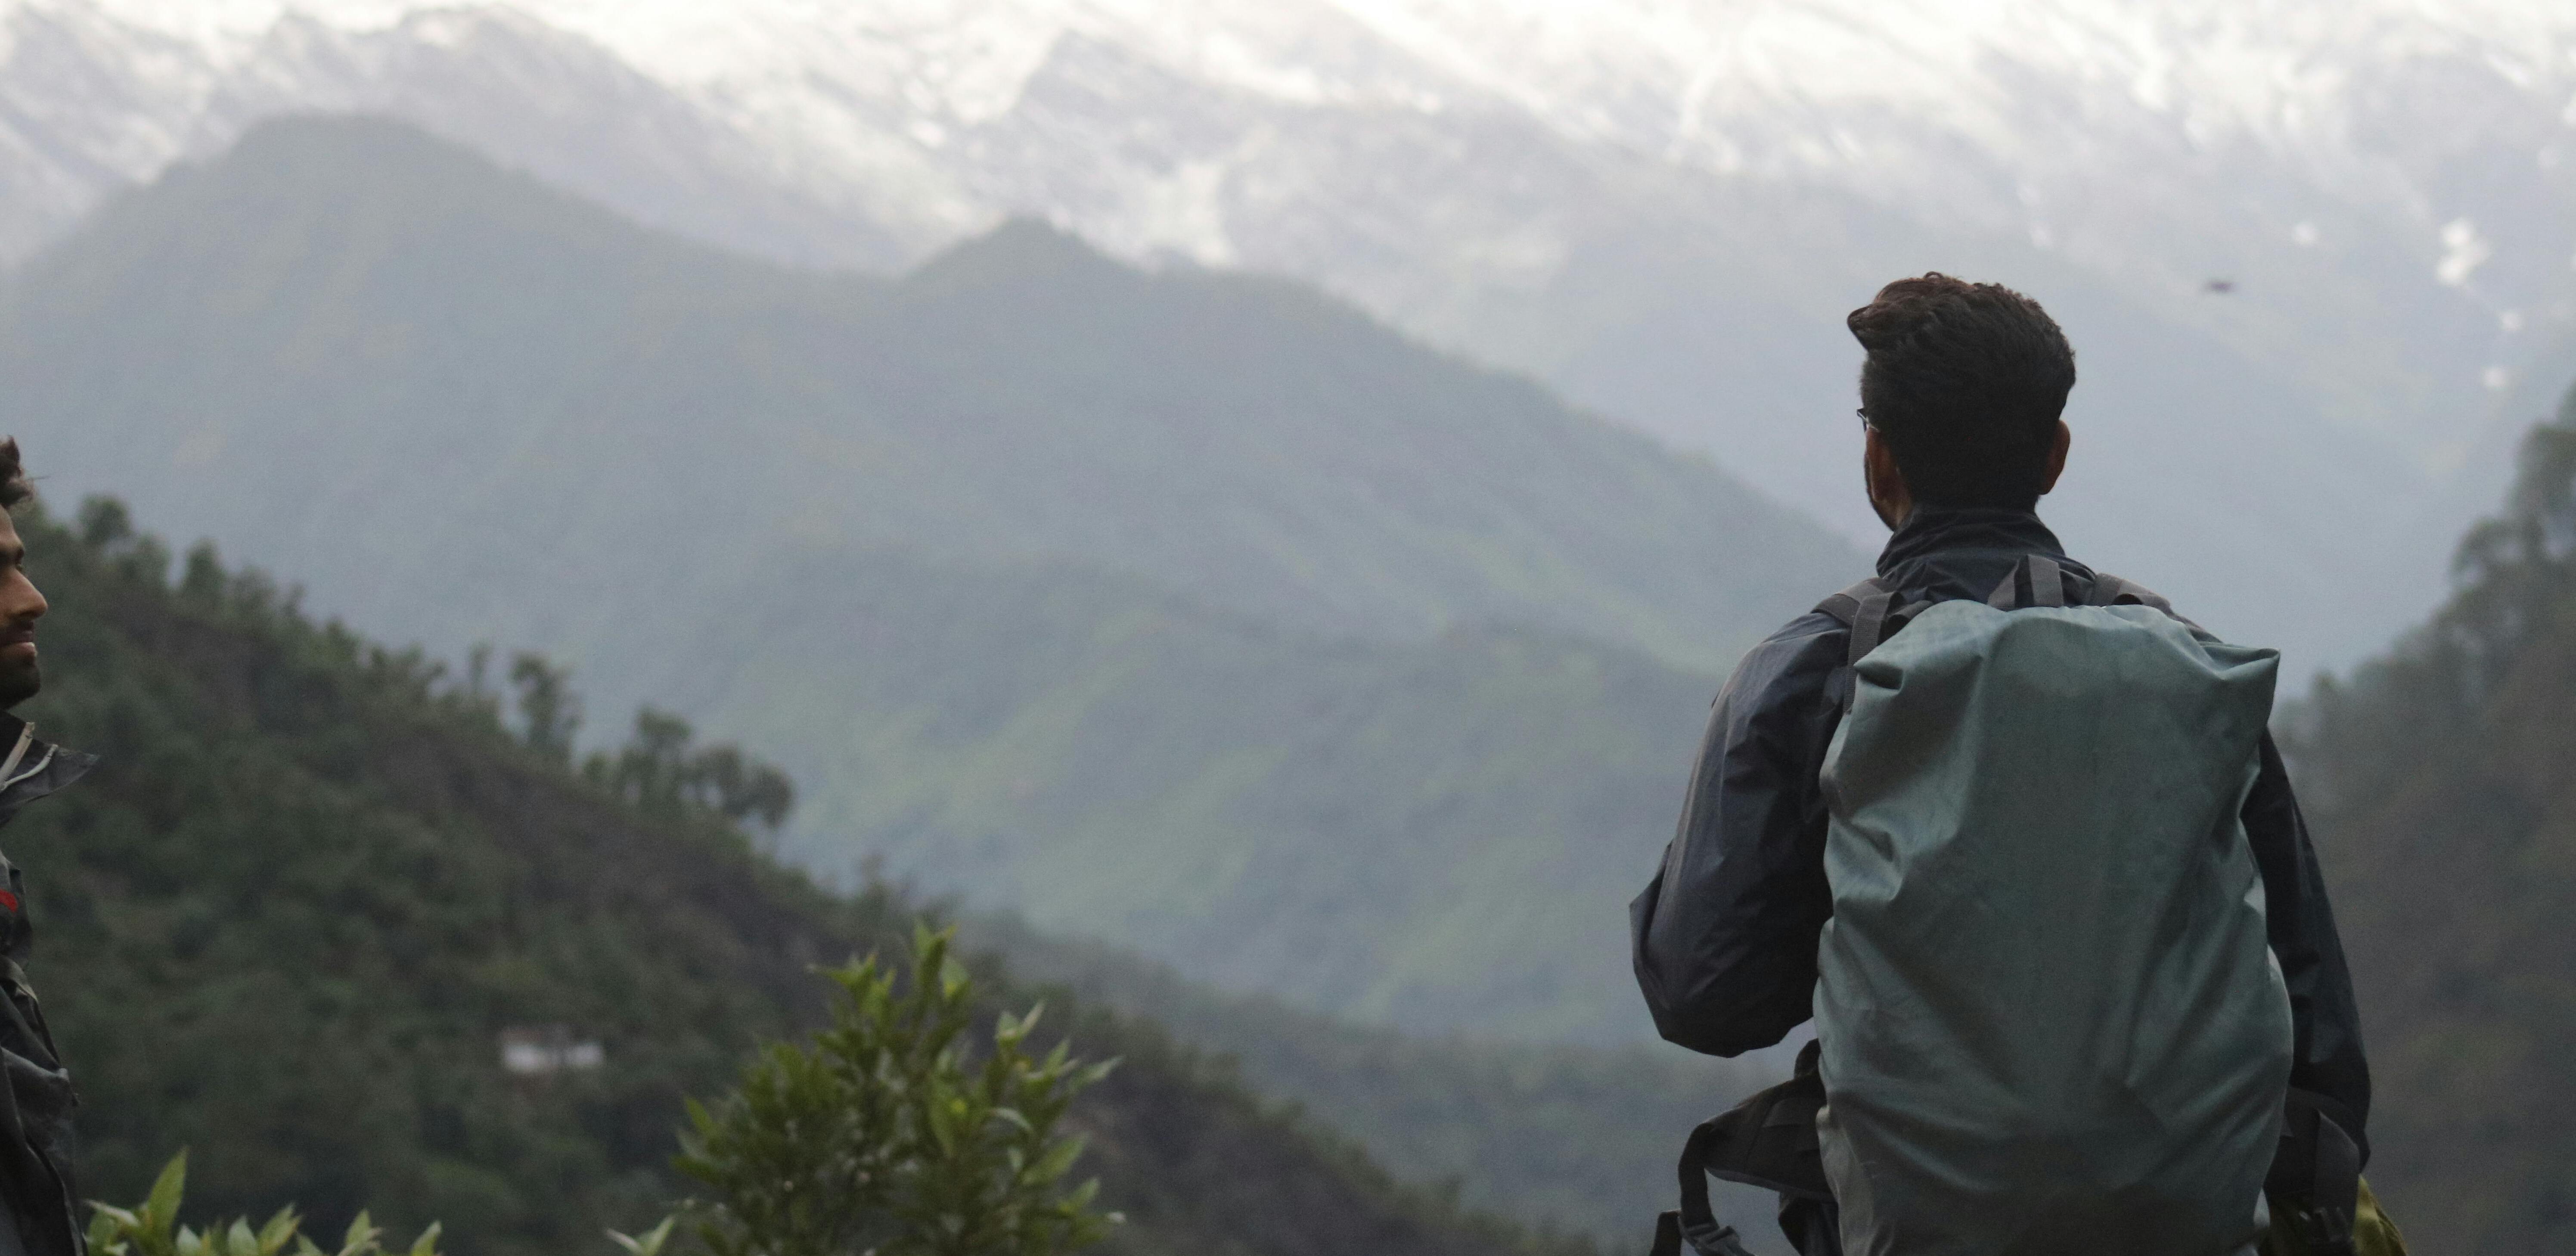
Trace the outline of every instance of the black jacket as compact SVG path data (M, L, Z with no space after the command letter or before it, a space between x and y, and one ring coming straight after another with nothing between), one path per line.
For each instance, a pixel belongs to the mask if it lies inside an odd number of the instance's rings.
M1747 654L1719 695L1688 789L1679 827L1657 874L1631 906L1635 973L1661 1035L1679 1045L1724 1057L1774 1044L1811 1016L1820 932L1832 909L1823 861L1827 816L1818 778L1840 715L1826 687L1847 653L1848 630L1829 614L1812 612L1789 623ZM2243 809L2243 822L2264 883L2270 943L2286 978L2294 1022L2293 1086L2322 1094L2348 1112L2348 1128L2361 1140L2371 1092L2351 983L2313 849L2278 750L2268 734L2262 740L2260 773ZM1982 599L2030 553L2050 555L2089 587L2092 572L2066 559L2056 538L2034 514L1997 510L1920 511L1890 539L1877 571L1907 598Z
M74 1090L22 967L32 941L21 872L4 858L0 861L0 996L0 1069L7 1083L0 1087L0 1203L7 1225L0 1225L0 1256L80 1256L85 1250L74 1164L76 1149L73 1131ZM0 817L3 826L26 804L70 785L94 766L94 758L36 741L25 721L0 713Z

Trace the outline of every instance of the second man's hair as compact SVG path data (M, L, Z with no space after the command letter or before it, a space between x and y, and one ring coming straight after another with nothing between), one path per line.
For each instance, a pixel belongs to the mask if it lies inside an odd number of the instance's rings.
M32 499L34 489L22 466L20 450L14 437L0 437L0 510L12 510Z

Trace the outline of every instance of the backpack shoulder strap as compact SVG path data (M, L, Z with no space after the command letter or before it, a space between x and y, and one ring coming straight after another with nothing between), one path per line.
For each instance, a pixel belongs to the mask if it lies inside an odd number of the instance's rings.
M2065 568L2048 555L2032 553L2011 568L1985 601L1997 610L2010 611L2024 606L2061 607L2068 604L2065 594ZM2028 593L2024 595L2025 575Z
M1881 578L1873 576L1832 595L1815 605L1811 610L1829 615L1847 627L1854 626L1864 600L1872 596L1892 591L1890 586Z
M1813 610L1832 616L1850 630L1850 641L1845 665L1854 665L1902 624L1900 619L1891 624L1898 594L1884 579L1872 577L1833 595L1818 604Z

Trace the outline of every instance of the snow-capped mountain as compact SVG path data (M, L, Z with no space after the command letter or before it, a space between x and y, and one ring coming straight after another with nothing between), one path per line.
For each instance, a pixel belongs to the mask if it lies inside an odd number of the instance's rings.
M1431 338L1542 376L1604 411L1710 453L1860 535L1871 527L1851 492L1850 347L1838 319L1886 277L1937 267L2026 285L2065 321L2086 367L2072 412L2083 449L2058 513L2079 549L2313 665L2368 649L2438 591L2439 552L2491 483L2506 440L2576 368L2576 6L2533 0L2353 0L2330 6L2219 0L2046 0L1900 5L1871 0L873 0L536 0L438 5L381 0L0 0L0 251L33 250L102 198L280 111L361 109L406 117L663 227L793 262L894 267L1013 213L1040 213L1128 256L1279 271L1317 281Z

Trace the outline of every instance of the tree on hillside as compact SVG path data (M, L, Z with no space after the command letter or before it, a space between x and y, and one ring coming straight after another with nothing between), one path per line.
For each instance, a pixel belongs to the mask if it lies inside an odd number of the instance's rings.
M607 785L620 796L646 810L663 811L692 806L716 813L736 825L755 820L773 832L783 824L794 805L794 787L784 772L726 743L694 748L692 727L678 716L647 706L639 710L631 741L613 755L593 755L584 766L585 774Z
M715 1256L837 1256L854 1251L889 1256L1049 1256L1095 1242L1119 1219L1091 1208L1096 1182L1061 1186L1084 1143L1055 1131L1075 1094L1103 1077L1115 1061L1083 1066L1061 1042L1041 1058L1027 1052L1038 1012L999 1015L987 1050L969 1048L976 996L969 975L951 956L951 933L916 928L910 972L901 976L872 955L826 973L839 988L830 1026L803 1043L771 1043L746 1070L736 1093L710 1106L692 1102L679 1168L714 1191L714 1202L698 1207L696 1235ZM629 1249L658 1248L666 1228Z
M523 722L523 737L531 747L559 762L569 762L580 719L580 703L571 690L569 671L534 653L521 652L513 658L509 677L518 690L518 704Z
M796 803L793 782L784 772L729 743L697 746L692 726L679 716L647 705L639 709L630 741L614 752L593 753L580 764L582 774L645 811L667 814L693 809L710 812L737 826L755 822L775 834ZM582 707L568 668L553 663L540 654L522 652L514 656L509 675L518 692L522 741L550 760L570 766ZM488 662L488 646L469 653L466 683L459 697L470 705L486 705L482 679Z
M2327 809L2374 796L2420 758L2424 745L2459 736L2484 713L2508 674L2531 646L2564 632L2576 606L2576 390L2568 392L2553 418L2526 434L2504 510L2469 531L2453 558L2454 597L2427 624L2411 633L2390 654L2341 678L2323 677L2314 696L2291 714L2285 747L2320 785L2316 800Z

